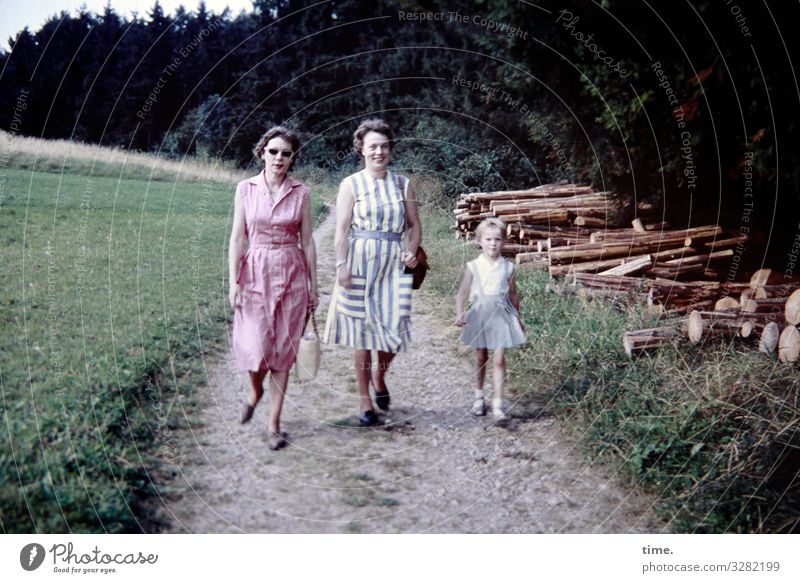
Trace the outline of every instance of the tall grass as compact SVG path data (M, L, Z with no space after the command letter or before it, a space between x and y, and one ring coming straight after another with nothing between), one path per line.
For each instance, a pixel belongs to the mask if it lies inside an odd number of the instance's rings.
M151 154L75 142L68 140L49 140L13 135L0 130L0 151L5 165L12 168L34 171L113 177L138 178L144 180L190 182L203 182L207 181L233 183L244 178L244 173L221 160L203 161L187 157L181 160L173 160Z
M57 173L5 168L0 216L0 265L4 278L0 288L2 435L0 439L0 525L4 532L129 532L157 530L164 513L160 509L164 486L182 465L174 431L197 421L192 402L205 381L204 357L225 347L230 313L227 304L227 245L235 179L211 167L185 180L183 166L163 167L163 180L150 180L151 168L163 162L145 159L142 167L116 167L112 153L105 158L111 176L96 175L95 152L69 172L62 170L62 152L45 159L40 150L35 154L36 168L54 167ZM319 185L314 192L317 210L323 197L332 194ZM32 154L23 152L12 163Z
M564 421L585 449L588 456L619 467L631 486L644 489L656 496L659 511L674 532L798 532L800 512L800 380L795 367L781 365L744 341L710 341L694 348L684 340L633 360L626 356L621 343L624 331L656 325L633 300L624 305L545 293L547 274L521 269L517 281L529 343L525 348L509 351L509 383L520 395L534 398ZM452 299L466 261L478 254L475 246L454 239L447 210L428 208L423 218L426 245L433 267L425 286Z

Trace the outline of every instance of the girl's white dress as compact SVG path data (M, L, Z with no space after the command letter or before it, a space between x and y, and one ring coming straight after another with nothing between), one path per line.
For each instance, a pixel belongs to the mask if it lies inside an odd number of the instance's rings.
M514 264L501 257L493 262L481 255L466 264L472 275L472 282L469 296L470 306L465 315L466 323L461 335L461 341L474 348L485 348L490 349L509 348L525 344L527 340L520 323L519 314L512 304L509 297L509 283L515 268Z

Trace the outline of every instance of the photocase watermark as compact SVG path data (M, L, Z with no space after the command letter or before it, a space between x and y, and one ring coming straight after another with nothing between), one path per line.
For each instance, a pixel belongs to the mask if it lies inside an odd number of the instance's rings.
M333 156L328 158L323 162L322 167L325 170L331 170L335 168L344 162L350 160L356 154L350 149L346 150L338 150Z
M539 116L523 101L521 96L516 96L505 90L488 84L480 80L467 79L455 73L451 81L454 86L465 89L473 93L484 94L499 101L505 105L519 112L522 121L528 125L547 144L556 160L561 173L564 177L572 177L574 170L569 160L567 153L562 147L560 143L545 121Z
M47 337L48 355L51 377L55 383L55 392L56 396L62 396L65 390L63 384L63 371L59 337L60 331L59 324L61 317L59 307L63 304L57 300L56 295L57 283L56 279L57 271L57 260L55 251L49 240L45 249L47 268L46 282L47 280L46 293L47 313L46 317L47 325Z
M94 182L91 177L87 177L85 186L79 202L79 210L80 214L78 222L78 230L76 239L77 247L77 255L75 259L76 291L80 298L83 289L83 283L87 273L88 235L88 231L89 213L91 209L90 203L94 193Z
M160 444L157 453L160 458L168 464L175 465L180 457L176 440L168 424L169 421L168 416L161 399L161 392L149 374L145 374L142 379L145 385L145 395L151 403L155 412L155 416L156 426L153 432L155 442Z
M741 9L741 7L732 0L723 0L726 6L728 6L732 15L733 15L743 37L752 37L752 35L747 24L746 18Z
M45 559L46 555L44 547L37 543L31 543L24 546L20 552L20 564L23 569L27 571L34 571L40 567Z
M192 261L191 272L192 288L192 300L197 304L203 297L205 289L201 284L201 273L200 268L201 262L201 258L205 258L208 254L208 250L202 245L204 227L208 214L209 204L214 191L212 181L204 181L202 195L198 204L190 244L190 254Z
M140 119L144 120L158 101L161 92L186 58L188 58L208 35L216 29L224 25L223 20L219 18L210 23L205 27L189 42L177 51L180 56L175 56L172 61L163 69L156 83L150 91L142 107L138 110L136 114Z
M693 153L692 133L687 129L686 114L683 106L679 104L678 98L672 87L670 82L659 61L655 61L650 66L656 77L659 86L663 91L671 107L671 114L680 133L680 153L683 164L682 173L688 191L696 190L697 176Z
M398 11L398 20L402 22L447 22L454 23L465 26L474 26L485 29L489 32L502 34L509 38L518 38L527 41L529 33L518 26L495 20L478 14L466 15L455 11L439 12L410 12Z
M22 88L16 98L14 108L12 114L12 119L7 133L12 138L20 132L23 120L23 113L28 107L29 90ZM8 167L9 153L7 147L0 151L0 208L4 207L6 196L6 182L7 178L6 169Z
M754 209L753 168L754 153L748 150L744 155L744 161L742 175L744 182L744 187L742 207L742 215L739 230L739 240L736 245L729 270L725 281L734 282L738 273L742 257L746 249L746 243L748 239L750 231L749 224L751 220L751 215Z
M785 271L785 279L791 279L795 274L795 270L797 266L798 256L800 253L800 224L799 224L793 240L792 245L787 256L787 263Z
M581 31L575 28L581 17L575 15L569 10L563 9L557 14L556 23L560 23L565 30L569 31L571 36L591 52L596 60L599 60L606 64L612 71L617 72L622 79L627 78L631 73L621 65L623 64L611 56L607 56L605 50L594 41L595 34L586 35Z

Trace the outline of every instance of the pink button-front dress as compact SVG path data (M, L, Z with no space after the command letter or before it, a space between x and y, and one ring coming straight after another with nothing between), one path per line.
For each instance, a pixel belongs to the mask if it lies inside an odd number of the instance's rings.
M267 192L262 174L238 183L236 197L242 197L245 211L245 231L249 244L237 280L241 289L241 305L235 309L233 332L233 349L237 368L241 371L275 370L280 371L289 370L296 360L297 350L306 320L308 297L308 269L305 254L300 246L301 226L303 206L309 195L309 189L302 183L287 176L273 204Z

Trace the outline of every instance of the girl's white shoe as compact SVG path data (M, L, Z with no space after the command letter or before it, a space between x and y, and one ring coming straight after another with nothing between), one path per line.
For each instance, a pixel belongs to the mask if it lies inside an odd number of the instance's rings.
M504 405L502 399L496 399L496 398L492 400L492 412L494 419L498 421L507 419L507 415L504 411Z
M483 398L477 398L474 402L471 410L471 414L475 416L485 416L486 410L485 403Z

